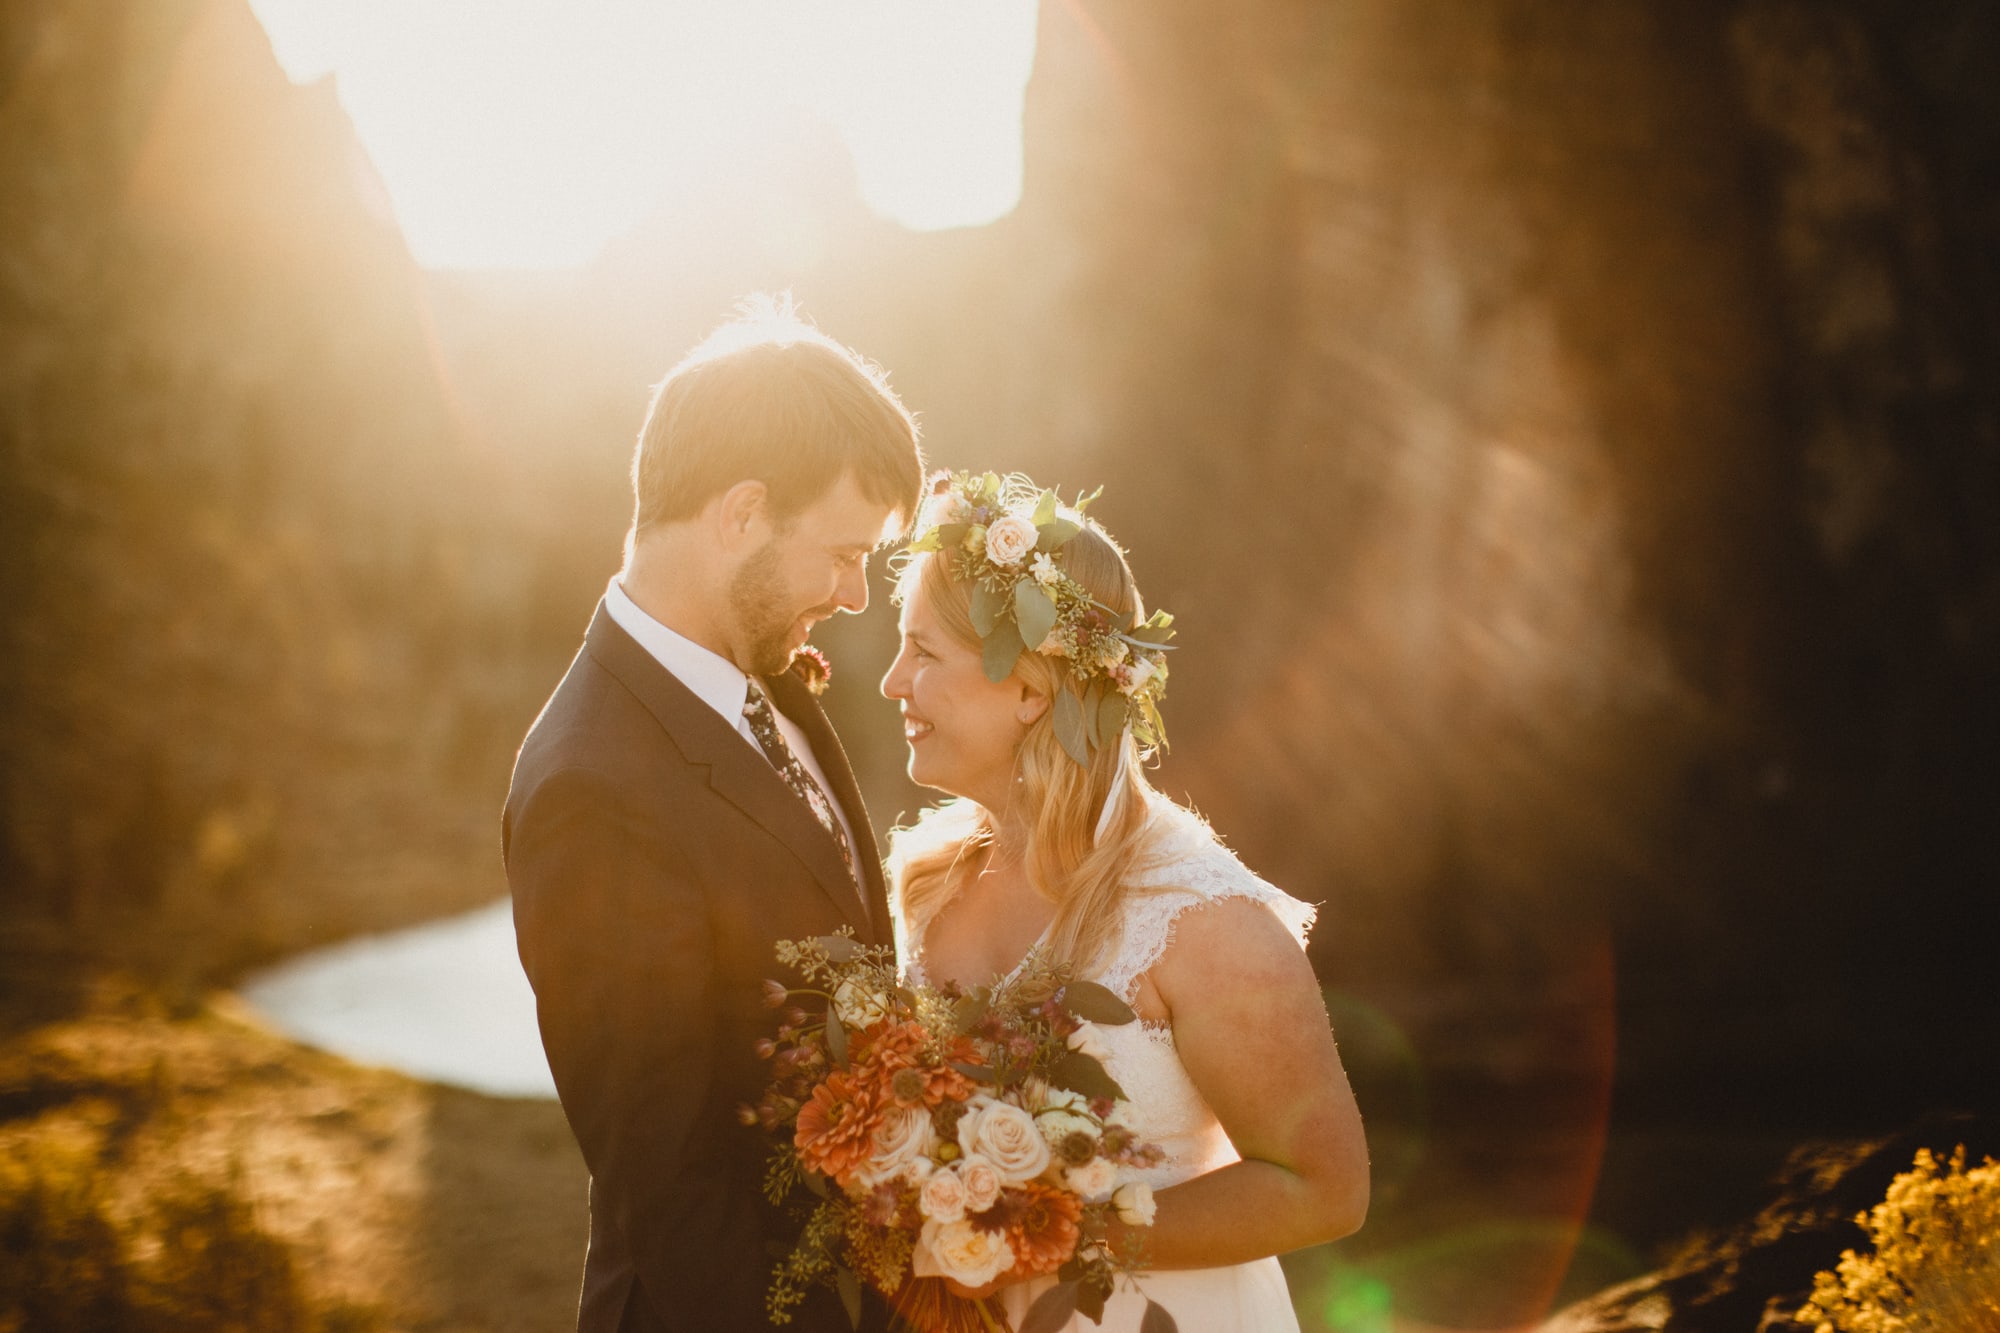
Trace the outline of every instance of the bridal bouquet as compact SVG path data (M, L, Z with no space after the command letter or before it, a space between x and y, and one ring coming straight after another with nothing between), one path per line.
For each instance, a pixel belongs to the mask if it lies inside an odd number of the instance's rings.
M1139 1255L1105 1240L1109 1222L1150 1225L1154 1203L1148 1185L1125 1177L1162 1159L1159 1148L1139 1142L1127 1126L1125 1095L1105 1070L1098 1026L1134 1022L1134 1012L1109 990L1031 960L1013 979L978 989L915 987L900 982L891 950L828 936L778 944L777 959L803 976L804 987L765 982L767 1004L785 1011L776 1037L758 1043L775 1074L760 1106L744 1108L744 1118L778 1134L764 1185L773 1204L799 1203L802 1236L778 1265L768 1297L770 1319L782 1324L814 1284L833 1285L858 1324L864 1283L881 1293L916 1333L979 1333L1008 1327L996 1303L955 1295L946 1279L969 1288L1051 1274L1059 1280L1029 1308L1019 1333L1058 1328L1077 1311L1097 1323L1119 1276L1137 1270ZM1169 1313L1149 1301L1146 1328L1173 1330ZM808 996L824 1006L814 1015L791 1001Z

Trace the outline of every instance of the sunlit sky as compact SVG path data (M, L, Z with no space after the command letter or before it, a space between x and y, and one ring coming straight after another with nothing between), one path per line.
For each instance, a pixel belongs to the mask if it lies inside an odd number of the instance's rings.
M862 198L875 213L916 230L981 225L1010 212L1021 195L1021 106L1033 55L1036 0L267 0L250 0L290 78L301 83L333 73L340 98L381 175L415 257L431 267L560 267L582 263L666 201L688 197L794 133L802 115L832 127L851 153Z

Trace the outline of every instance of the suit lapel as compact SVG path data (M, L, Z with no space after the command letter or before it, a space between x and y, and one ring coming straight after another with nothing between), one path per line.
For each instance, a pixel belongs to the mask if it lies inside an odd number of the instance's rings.
M623 630L600 604L586 635L586 651L644 704L690 764L706 767L710 787L784 844L804 865L816 882L867 942L875 942L874 915L858 895L833 839L755 747L689 690ZM866 821L850 819L856 833L855 855L860 864ZM873 836L867 837L869 864L873 863ZM850 810L858 807L858 794L852 803L837 795ZM852 788L843 757L839 765ZM815 754L824 753L815 737Z
M835 798L846 815L856 873L860 876L873 926L884 931L889 920L881 859L862 797L845 751L819 703L796 675L789 671L763 679L775 705L804 731Z

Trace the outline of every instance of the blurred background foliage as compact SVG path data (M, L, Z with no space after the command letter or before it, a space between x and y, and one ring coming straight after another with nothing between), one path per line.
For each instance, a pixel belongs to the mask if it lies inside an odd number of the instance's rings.
M21 1012L57 1013L107 965L186 994L299 947L443 914L502 894L495 826L513 749L570 655L620 551L627 457L650 385L746 291L790 287L826 330L881 362L923 422L933 459L1108 490L1097 508L1182 629L1160 785L1202 808L1255 869L1325 909L1314 947L1372 1114L1383 1201L1487 1169L1562 1236L1490 1235L1492 1309L1523 1309L1555 1291L1591 1197L1657 1240L1711 1205L1736 1166L1799 1134L1871 1131L1932 1107L1978 1106L1999 1017L1991 995L2000 678L2000 274L2000 17L1978 0L1463 1L1443 10L1374 0L1246 0L1228 19L1131 0L1045 5L1026 110L1023 203L988 227L912 234L861 207L836 142L808 138L652 219L581 269L541 273L423 271L412 261L330 82L291 85L244 0L13 0L0 21L0 981ZM894 633L883 607L821 633L837 674L829 698L881 825L917 809L891 707L873 693ZM1679 1168L1709 1172L1708 1193L1643 1192ZM1523 1125L1562 1140L1540 1158L1504 1150Z

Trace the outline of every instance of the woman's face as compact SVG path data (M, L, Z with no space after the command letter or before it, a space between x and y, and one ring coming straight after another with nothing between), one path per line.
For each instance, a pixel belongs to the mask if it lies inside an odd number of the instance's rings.
M1014 776L1018 748L1030 725L1045 709L1045 702L1027 691L1017 676L997 684L986 677L979 652L951 635L936 615L921 577L913 582L902 609L900 650L881 684L882 694L901 703L906 741L910 747L909 776L918 784L974 800L993 813L1003 810Z

